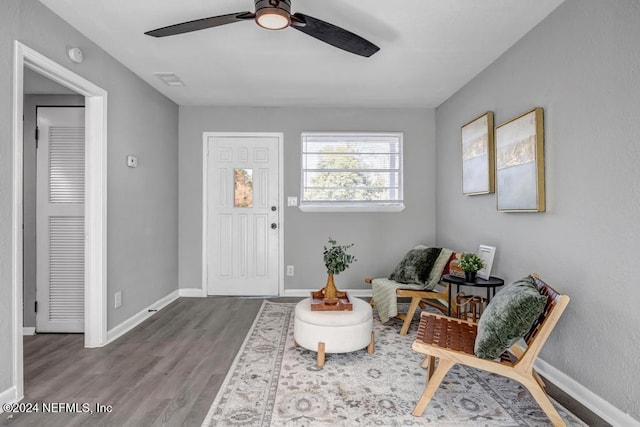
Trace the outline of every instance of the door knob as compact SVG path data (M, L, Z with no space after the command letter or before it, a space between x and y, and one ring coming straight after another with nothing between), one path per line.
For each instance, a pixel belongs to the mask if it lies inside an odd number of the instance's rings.
M276 229L278 227L276 223L272 223L271 225L271 229Z
M277 207L276 206L272 206L271 208L272 209L270 210L275 212L277 209Z

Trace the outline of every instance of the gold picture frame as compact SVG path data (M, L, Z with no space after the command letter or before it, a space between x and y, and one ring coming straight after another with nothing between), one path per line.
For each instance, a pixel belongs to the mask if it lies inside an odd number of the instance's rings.
M461 127L462 157L462 191L464 195L474 195L494 193L495 189L494 162L495 157L494 152L494 119L493 112L487 112Z
M544 212L546 208L545 204L543 108L538 107L496 127L495 136L496 196L497 210L501 212Z

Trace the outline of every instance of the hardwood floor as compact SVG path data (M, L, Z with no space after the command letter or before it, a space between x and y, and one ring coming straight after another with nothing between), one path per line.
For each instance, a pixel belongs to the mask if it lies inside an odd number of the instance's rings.
M260 298L211 297L207 298L181 298L108 346L97 349L83 349L83 334L43 334L24 337L25 398L21 403L40 403L40 412L27 414L0 414L0 426L200 426L210 407L262 303ZM591 426L608 425L587 409L550 384L550 394ZM86 404L93 413L71 413L56 405L77 403L79 412L83 410L82 404ZM111 412L97 413L96 404L113 406ZM42 403L50 403L50 409L58 412L42 413ZM296 301L300 298L279 298L282 303Z
M93 413L42 413L42 406L37 414L2 414L0 425L27 426L144 426L148 425L200 426L262 303L262 299L209 297L211 298L180 298L124 336L104 348L94 349L83 349L83 334L44 334L24 337L25 373L25 402L68 403L88 404ZM96 413L96 404L113 406L112 413Z

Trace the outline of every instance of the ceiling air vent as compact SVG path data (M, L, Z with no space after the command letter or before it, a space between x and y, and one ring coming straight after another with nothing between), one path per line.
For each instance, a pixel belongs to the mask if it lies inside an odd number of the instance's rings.
M156 76L167 85L170 86L185 86L184 82L181 81L181 80L175 73L171 72L154 72L153 74Z

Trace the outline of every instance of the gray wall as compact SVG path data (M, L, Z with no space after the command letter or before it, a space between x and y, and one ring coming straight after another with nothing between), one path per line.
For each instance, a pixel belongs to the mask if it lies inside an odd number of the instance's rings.
M249 131L284 132L284 243L285 251L283 265L296 265L295 277L285 277L285 289L318 289L326 283L326 273L322 259L322 250L329 236L343 243L355 243L353 252L359 260L335 280L339 288L364 288L363 281L364 276L388 275L405 252L417 243L435 243L435 140L434 111L430 109L350 109L328 108L225 108L189 107L180 106L180 286L184 288L200 288L202 283L201 272L202 242L202 133L206 131ZM286 197L300 195L300 135L302 131L404 131L405 211L398 213L306 213L295 207L286 207Z
M498 247L493 273L510 281L536 271L549 283L572 297L571 303L542 353L543 359L634 418L640 419L640 366L636 358L640 351L640 311L637 304L640 294L635 266L628 256L640 253L640 197L640 171L638 167L640 132L640 73L640 4L634 0L599 1L568 0L493 64L437 109L437 242L460 250L475 251L480 243ZM545 108L547 213L496 213L494 195L463 197L461 193L460 126L487 110L495 111L497 125L537 106Z
M36 327L36 316L34 304L36 297L36 256L37 252L36 241L36 148L35 134L37 106L84 106L85 98L79 95L25 95L24 99L23 166L23 222L24 226L23 237L23 315L23 327ZM29 91L25 80L25 94ZM50 81L43 78L39 82Z
M72 95L76 94L74 91L51 80L29 69L25 69L23 73L23 88L24 94L35 95L39 94L46 95Z
M175 104L157 92L66 23L35 0L3 0L0 16L0 74L4 76L0 83L0 393L12 386L12 339L11 242L12 158L12 106L13 40L18 40L86 78L108 91L108 218L108 261L107 265L108 283L108 324L111 328L176 289L178 277L177 254L177 172L178 109ZM86 53L83 64L73 64L66 56L66 49L72 46L79 46ZM136 169L126 168L126 154L138 154L140 166ZM123 289L123 307L113 310L113 293Z

